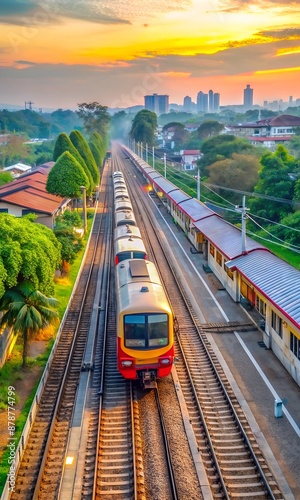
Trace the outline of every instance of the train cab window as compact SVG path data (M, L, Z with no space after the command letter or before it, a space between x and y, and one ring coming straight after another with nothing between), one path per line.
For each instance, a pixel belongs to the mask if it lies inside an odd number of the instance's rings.
M166 346L168 343L168 318L166 314L154 314L148 316L148 333L149 347L155 347Z
M142 315L126 315L124 318L124 344L126 348L141 349L162 347L168 345L169 338L168 335L168 316L165 314L146 314Z
M126 315L124 318L124 341L125 347L136 348L144 348L146 345L146 324L144 315Z

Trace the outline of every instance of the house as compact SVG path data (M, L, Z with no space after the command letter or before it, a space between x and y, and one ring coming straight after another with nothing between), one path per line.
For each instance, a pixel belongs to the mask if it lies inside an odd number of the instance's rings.
M200 159L202 155L199 150L183 150L179 152L182 156L181 163L183 169L186 170L193 170L197 165L196 166L198 160Z
M30 171L32 167L28 165L21 163L17 163L15 164L4 168L3 171L10 172L14 178L16 178L25 173Z
M290 141L295 133L295 129L300 128L300 117L285 114L279 116L236 125L227 126L227 132L235 135L239 137L245 137L254 145L262 145L272 150L275 150L276 146L285 142Z
M55 162L48 162L19 177L11 182L0 187L0 213L8 213L20 217L29 213L35 213L37 216L36 222L43 224L52 229L56 216L64 212L68 207L71 201L70 199L64 199L58 196L50 194L46 190L46 184L49 171Z

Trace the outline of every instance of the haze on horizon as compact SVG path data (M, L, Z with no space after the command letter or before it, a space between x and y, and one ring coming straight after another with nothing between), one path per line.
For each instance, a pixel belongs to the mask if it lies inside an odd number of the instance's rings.
M195 101L197 93L201 90L206 93L210 89L221 94L221 105L242 104L244 89L248 83L254 90L254 103L262 105L264 100L300 98L300 9L296 2L280 0L171 0L166 4L157 0L78 0L0 0L0 82L1 90L0 99L2 103L22 105L31 99L38 108L76 108L79 102L97 101L110 107L127 107L143 103L143 96L152 93L168 94L171 102L181 103L187 94Z

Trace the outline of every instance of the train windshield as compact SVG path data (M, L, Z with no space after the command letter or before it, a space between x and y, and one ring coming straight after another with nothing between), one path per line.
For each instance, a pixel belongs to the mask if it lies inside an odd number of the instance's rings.
M124 343L126 347L138 349L153 348L163 347L168 345L169 338L168 337L168 318L167 314L143 314L141 315L128 315L124 316Z

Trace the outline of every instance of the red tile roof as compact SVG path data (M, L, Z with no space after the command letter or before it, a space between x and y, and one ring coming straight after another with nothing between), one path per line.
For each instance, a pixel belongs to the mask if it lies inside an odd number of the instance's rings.
M39 167L35 170L21 176L17 179L0 187L0 201L13 204L22 207L26 209L44 213L51 215L57 211L63 203L64 199L58 196L50 194L46 190L46 183L49 170L54 162L49 162L49 166L46 164Z

